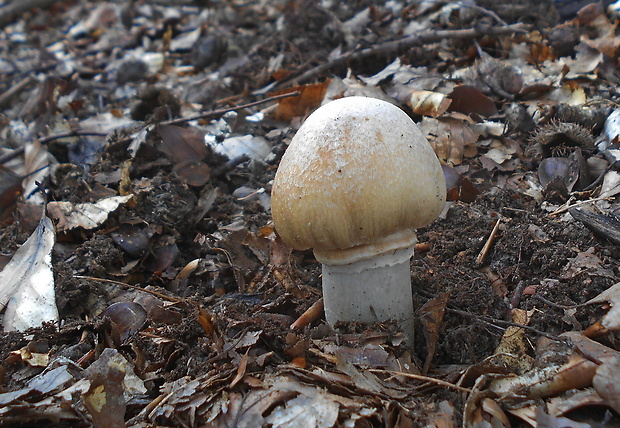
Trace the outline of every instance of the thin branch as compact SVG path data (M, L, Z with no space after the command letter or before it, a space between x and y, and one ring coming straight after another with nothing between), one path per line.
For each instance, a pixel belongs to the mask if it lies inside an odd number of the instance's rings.
M137 286L117 281L107 279L88 276L75 275L74 278L82 279L113 284L118 285L122 287L126 287L141 291L155 296L175 303L180 303L184 301L178 298L165 295L165 294L150 290Z
M231 111L236 111L252 107L269 102L291 97L298 96L299 92L296 91L265 98L257 101L231 107L218 109L192 116L164 121L157 123L160 125L170 125L184 123L195 120L219 117ZM73 131L64 133L51 135L38 140L42 145L54 140L72 137L89 136L101 136L105 137L109 134L90 132ZM0 156L0 165L1 165L23 154L25 150L25 147L20 147L4 155Z
M83 131L71 131L63 133L55 134L50 136L39 139L38 142L42 144L46 144L52 141L60 139L72 137L91 136L95 136L106 137L108 134L93 132ZM25 147L20 147L4 155L0 156L0 165L8 162L13 159L22 155L25 151Z
M397 40L381 43L368 48L357 51L351 51L311 69L298 76L282 81L282 83L292 80L301 83L308 81L319 75L321 75L338 66L350 61L354 61L364 59L372 56L399 53L418 45L436 42L447 39L470 39L490 35L492 36L523 32L527 31L527 26L520 24L513 25L480 29L476 28L453 30L428 30Z
M486 316L473 314L468 312L456 309L451 308L447 308L447 311L453 313L469 318L471 318L483 323L496 327L502 326L511 327L519 327L537 334L557 341L565 341L565 339L559 337L545 332L537 329L528 325L524 325L513 322L496 319Z
M189 122L190 121L219 117L229 112L236 111L252 107L269 102L291 97L298 96L299 92L296 91L273 96L249 103L232 107L219 109L204 113L188 117L168 120L166 121L158 122L158 125L171 125Z
M610 200L614 198L610 196L605 196L603 197L599 197L586 200L577 202L577 203L572 204L568 204L568 201L566 204L555 211L549 214L549 216L555 216L559 214L563 213L573 208L586 204L593 202L604 200Z
M398 371L375 369L369 369L370 372L375 373L385 373L396 376L401 376L432 383L467 393L473 392L469 389L438 379L422 375Z
M10 103L13 100L14 96L18 94L32 83L36 82L35 81L34 76L29 75L10 88L7 91L0 95L0 107L4 107Z
M0 28L2 28L9 24L16 18L23 13L34 8L44 8L52 5L57 2L54 0L15 0L15 1L0 8Z
M501 218L498 218L485 244L476 259L476 266L480 267L483 263L490 250L491 247L495 239L500 224Z

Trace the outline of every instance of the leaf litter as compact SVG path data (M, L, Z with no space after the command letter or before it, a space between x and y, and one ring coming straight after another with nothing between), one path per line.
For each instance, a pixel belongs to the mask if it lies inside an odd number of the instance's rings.
M268 2L254 5L235 1L220 5L175 4L159 1L108 3L46 3L3 19L6 58L0 58L1 151L0 222L2 292L35 307L37 318L7 307L0 342L0 415L8 424L44 423L62 426L429 426L594 426L619 424L617 393L618 268L617 115L617 15L594 2L572 11L567 2L480 2L473 3L435 2ZM395 324L343 325L333 330L323 322L319 266L310 252L293 252L280 240L271 223L269 192L278 161L305 117L323 103L352 94L376 97L398 104L417 121L444 165L450 200L439 221L421 230L411 266L417 323L415 346L409 349ZM54 291L35 301L33 289L43 285Z

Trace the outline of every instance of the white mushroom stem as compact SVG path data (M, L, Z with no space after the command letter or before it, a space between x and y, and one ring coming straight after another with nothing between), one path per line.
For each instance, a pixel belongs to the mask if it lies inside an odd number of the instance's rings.
M408 247L390 251L371 258L345 264L338 265L322 263L322 281L326 321L333 327L338 321L352 321L369 323L395 320L400 327L410 343L413 342L414 321L410 266L410 260L414 252L414 244Z

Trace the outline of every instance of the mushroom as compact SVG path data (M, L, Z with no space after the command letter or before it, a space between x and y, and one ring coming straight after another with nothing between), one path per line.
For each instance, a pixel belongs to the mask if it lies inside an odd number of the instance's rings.
M322 282L326 321L332 326L340 321L370 322L396 320L408 338L413 339L413 310L410 263L417 240L415 229L427 225L438 217L445 204L446 188L441 166L431 146L412 120L403 110L388 102L376 99L356 96L332 101L317 109L301 126L281 160L272 186L272 213L276 231L287 244L296 250L313 249L315 257L322 265Z

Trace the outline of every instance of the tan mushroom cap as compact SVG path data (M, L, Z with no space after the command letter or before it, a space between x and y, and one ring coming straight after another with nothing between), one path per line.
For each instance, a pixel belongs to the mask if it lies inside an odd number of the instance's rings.
M361 97L349 97L327 103L310 115L300 128L281 160L272 189L272 215L277 232L288 245L299 250L312 248L320 262L336 264L349 263L392 250L412 245L416 240L415 229L431 223L443 209L446 193L445 180L437 157L426 139L409 116L393 104L377 99Z

